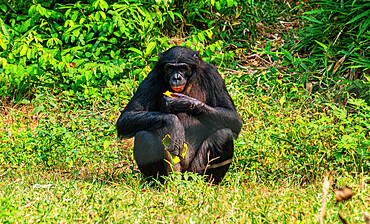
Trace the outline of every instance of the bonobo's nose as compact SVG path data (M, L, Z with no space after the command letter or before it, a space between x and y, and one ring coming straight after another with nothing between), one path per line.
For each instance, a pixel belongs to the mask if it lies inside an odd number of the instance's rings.
M173 81L178 81L182 79L182 76L179 74L174 74L173 79L175 80Z

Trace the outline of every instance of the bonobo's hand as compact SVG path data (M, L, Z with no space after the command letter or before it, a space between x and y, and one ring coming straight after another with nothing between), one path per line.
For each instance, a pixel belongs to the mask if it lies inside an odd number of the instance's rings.
M176 139L172 137L171 138L171 142L170 146L166 147L166 150L169 152L173 155L178 156L182 155L183 147L184 147L185 139Z
M165 105L167 109L170 113L175 113L184 112L197 111L202 108L205 104L202 102L194 98L178 93L172 93L171 96L173 97L164 96L165 104Z
M172 154L172 155L181 156L185 141L185 131L183 126L179 119L176 115L170 114L167 116L165 128L161 129L159 134L162 136L167 136L165 135L169 134L171 138L171 142L169 146L166 146L166 150Z

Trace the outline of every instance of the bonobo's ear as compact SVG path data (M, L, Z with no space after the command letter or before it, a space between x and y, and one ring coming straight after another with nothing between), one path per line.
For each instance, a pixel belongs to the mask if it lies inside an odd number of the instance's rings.
M159 51L160 55L159 53L159 59L161 59L163 57L164 53L160 52Z
M195 54L192 56L200 60L201 58L200 53L199 55L200 51L195 51Z

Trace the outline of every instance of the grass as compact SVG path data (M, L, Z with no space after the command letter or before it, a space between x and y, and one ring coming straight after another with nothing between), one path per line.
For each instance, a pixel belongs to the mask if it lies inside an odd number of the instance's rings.
M215 186L206 183L193 174L171 175L165 185L146 182L138 170L132 155L132 140L117 141L114 124L122 107L128 102L141 79L149 70L147 58L132 55L127 64L135 69L131 75L113 78L101 70L95 83L89 83L90 66L85 72L68 77L73 85L61 80L48 68L47 73L40 77L53 86L34 86L21 80L31 75L39 81L38 73L15 72L19 79L2 80L11 87L3 89L3 93L24 92L30 87L29 94L35 94L36 99L27 100L27 93L11 99L5 97L0 108L0 223L84 223L88 222L135 223L310 223L317 222L323 198L322 187L322 178L329 172L332 182L328 196L325 223L340 223L337 213L341 212L349 223L360 223L364 212L370 209L370 144L369 135L370 107L361 99L343 98L344 90L354 77L351 70L356 67L363 68L355 72L368 74L363 56L366 46L366 35L345 36L364 41L358 49L338 52L335 43L341 45L343 38L332 40L323 31L333 22L312 24L301 19L306 10L311 10L311 6L305 2L270 4L255 2L254 11L236 16L234 24L234 11L208 18L223 28L216 33L226 42L221 46L217 38L208 41L193 39L197 49L206 44L208 49L203 53L204 59L211 60L218 68L226 82L229 91L244 122L242 133L235 141L236 150L233 164L221 185ZM352 199L343 203L336 203L334 190L342 186L349 186L356 192ZM366 30L366 18L349 23L345 12L340 24L354 28L344 32L341 37L361 29ZM369 81L352 83L364 91L368 91ZM157 40L157 35L147 31L147 41ZM197 31L189 37L184 33L180 35L182 41L190 41ZM329 19L334 12L326 6L325 14ZM309 30L316 38L302 39ZM30 61L28 53L18 58L26 62ZM343 32L332 25L334 37L339 37L335 32ZM60 65L50 63L59 75ZM235 34L241 35L234 41L228 38ZM215 48L223 49L223 53L210 49ZM108 52L105 44L100 50ZM314 95L310 92L320 93L327 96ZM156 47L168 48L162 43ZM356 10L366 10L364 5ZM64 88L53 89L58 84ZM70 62L65 68L72 67Z
M355 192L354 198L344 204L336 205L333 189L329 191L326 219L327 223L338 222L338 212L341 211L348 221L355 223L360 222L363 212L370 208L370 191L367 174L349 170L347 166L328 156L337 146L340 123L329 110L318 101L305 96L304 92L295 95L299 98L285 103L281 95L276 93L256 95L238 94L243 91L239 84L227 79L229 89L244 121L244 127L240 136L236 141L236 150L234 163L221 185L215 186L206 183L193 174L185 174L182 179L175 175L169 177L167 183L163 186L148 183L142 178L132 157L132 139L120 141L116 140L114 124L119 114L119 98L115 101L106 101L96 98L91 107L75 106L63 97L55 99L50 98L35 100L28 104L3 107L0 132L1 139L0 146L0 222L5 223L43 222L50 223L81 223L90 222L125 223L129 222L190 223L229 222L244 223L316 223L321 208L322 194L322 174L327 171L331 172L337 186L351 186ZM43 110L37 111L42 102L44 106ZM47 102L55 102L55 106Z
M68 175L58 172L19 172L9 174L2 178L0 185L0 220L3 224L7 222L30 223L38 222L55 223L82 223L89 222L126 223L130 222L187 223L231 222L244 223L308 223L317 222L317 217L320 211L322 198L321 194L322 190L320 184L314 184L303 188L296 185L281 185L274 183L245 182L240 179L225 183L220 186L212 186L192 175L193 180L180 180L172 175L165 186L153 187L136 176L128 175L119 175L112 181L103 180L97 176L86 178ZM360 222L363 214L370 206L370 189L349 178L341 178L340 184L346 184L353 187L355 195L352 200L344 204L335 205L334 192L329 191L326 219L327 224L338 222L338 211L342 211L347 220L354 224Z

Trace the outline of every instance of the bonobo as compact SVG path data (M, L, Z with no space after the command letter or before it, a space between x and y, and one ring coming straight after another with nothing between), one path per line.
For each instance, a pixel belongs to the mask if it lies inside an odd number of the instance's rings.
M197 52L185 47L176 46L161 54L153 69L139 86L136 92L121 114L116 125L119 137L127 138L135 137L133 153L140 170L145 176L157 177L169 174L173 168L181 173L187 171L209 176L207 177L216 184L220 182L225 175L231 163L234 149L233 138L237 137L241 130L242 122L237 112L234 104L225 86L224 81L214 66L202 60ZM162 141L168 134L171 142L165 147ZM176 156L181 160L173 166L172 156ZM168 91L175 92L167 96L163 94Z

